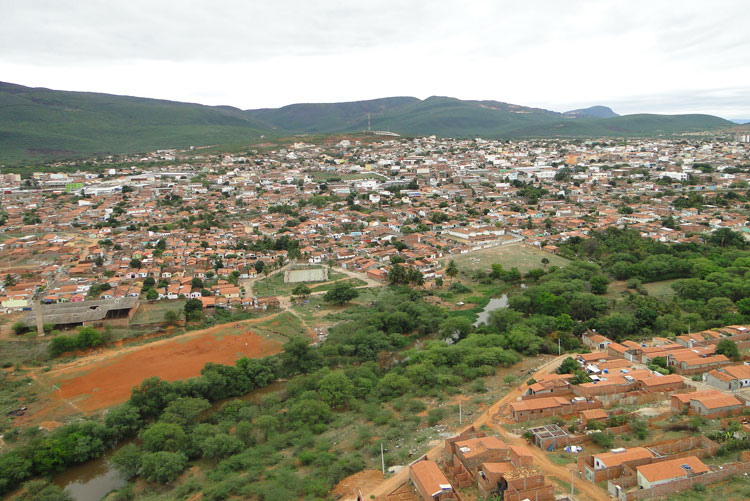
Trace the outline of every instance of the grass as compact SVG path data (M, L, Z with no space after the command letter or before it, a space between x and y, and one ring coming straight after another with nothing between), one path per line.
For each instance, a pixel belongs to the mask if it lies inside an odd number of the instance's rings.
M669 501L701 501L713 499L733 500L750 499L750 477L738 476L731 477L725 481L713 484L707 485L704 492L700 492L690 489L665 499Z
M550 260L548 266L564 266L570 262L566 259L519 243L515 243L460 255L443 258L443 263L447 264L452 258L460 270L472 270L480 269L489 271L492 264L501 264L505 270L509 270L514 267L523 273L527 272L531 269L545 267L541 262L542 257Z
M673 297L675 293L671 286L676 280L667 280L661 281L648 283L643 285L650 295L661 299L665 299Z
M309 336L308 331L299 318L291 312L283 312L283 313L251 326L250 330L262 336L266 336L271 339L280 343L284 343L293 337L302 336Z
M334 283L327 283L316 286L310 287L312 292L316 292L327 291L331 289L335 284L342 283L348 284L354 287L359 287L368 284L365 281L358 278L350 278L352 279L339 280Z
M256 280L253 286L253 291L258 297L269 296L288 296L292 295L292 291L300 284L306 285L314 292L325 291L331 288L334 282L345 281L355 286L365 285L367 283L359 279L350 279L348 275L338 272L330 271L328 275L330 281L326 282L310 282L284 283L284 272L278 272L268 276Z
M559 465L565 465L576 462L577 458L575 454L563 453L555 453L547 455L548 459L552 462Z
M0 340L0 366L9 363L14 364L21 363L29 365L40 365L46 362L48 355L48 348L50 337L47 336L40 338L33 333L26 335L13 340Z
M179 314L182 315L186 300L171 300L169 301L159 301L151 304L141 303L135 314L131 320L131 325L149 324L163 322L166 311L175 311Z

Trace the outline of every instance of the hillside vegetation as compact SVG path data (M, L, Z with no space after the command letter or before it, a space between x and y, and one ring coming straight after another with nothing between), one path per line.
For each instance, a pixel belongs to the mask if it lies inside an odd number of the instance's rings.
M603 115L592 108L573 115L493 101L466 101L448 97L433 97L423 100L411 97L396 97L344 103L295 104L276 109L243 110L226 106L210 106L161 100L93 93L59 91L0 83L0 163L11 165L105 154L134 153L192 146L250 144L265 136L359 132L367 129L369 113L372 130L387 130L404 135L419 136L507 138L528 137L598 137L651 136L714 130L734 126L731 122L710 115L653 115L645 114L596 118Z

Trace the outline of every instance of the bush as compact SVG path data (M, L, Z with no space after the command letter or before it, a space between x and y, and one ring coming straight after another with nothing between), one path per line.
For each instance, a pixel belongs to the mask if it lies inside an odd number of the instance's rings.
M435 425L446 416L447 412L446 408L440 407L429 411L428 416L428 425L433 426Z
M155 481L161 483L168 483L176 479L183 470L187 464L187 457L182 452L173 452L161 451L157 452L144 454L142 458L142 474L145 479L149 481Z
M52 339L48 349L51 357L56 357L64 353L79 350L85 350L89 348L97 346L103 343L103 338L101 333L92 327L79 327L77 335L67 336L58 336Z
M612 448L614 441L614 436L612 433L604 432L599 432L601 433L596 433L592 435L592 441L596 444L606 449Z

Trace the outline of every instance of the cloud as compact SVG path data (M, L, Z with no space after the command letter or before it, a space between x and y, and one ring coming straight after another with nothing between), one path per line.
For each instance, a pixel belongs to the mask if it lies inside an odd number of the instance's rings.
M750 115L745 82L750 82L750 37L744 21L750 17L750 2L717 0L708 5L701 1L510 1L472 0L467 2L387 0L368 2L323 0L258 2L222 0L207 1L83 0L68 2L42 0L10 1L0 6L0 74L4 80L27 85L128 94L251 108L302 102L341 101L399 95L448 95L461 98L490 99L562 110L599 103L634 111L702 111L733 116Z

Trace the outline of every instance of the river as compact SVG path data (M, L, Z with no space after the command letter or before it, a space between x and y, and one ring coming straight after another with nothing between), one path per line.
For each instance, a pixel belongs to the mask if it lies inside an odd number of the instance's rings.
M484 308L478 315L476 322L473 325L477 327L483 324L486 324L489 316L490 312L495 310L508 307L508 298L507 294L503 294L500 298L491 298L487 305Z
M109 462L110 457L121 447L136 440L132 439L123 442L100 457L75 466L71 466L61 473L54 476L53 482L67 492L77 501L99 501L111 491L125 486L127 482ZM252 401L257 402L267 395L283 390L286 381L276 381L267 386L255 390L245 395L235 397L231 397L217 401L212 404L212 410L217 411L224 403L235 400Z

